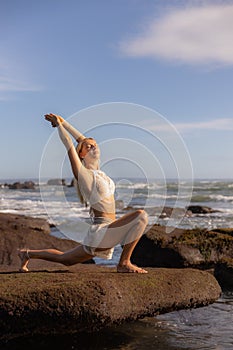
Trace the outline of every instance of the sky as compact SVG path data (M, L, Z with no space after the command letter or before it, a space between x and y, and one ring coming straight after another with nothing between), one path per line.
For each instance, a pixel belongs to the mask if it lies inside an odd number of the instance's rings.
M233 1L167 0L39 0L0 0L0 93L1 117L0 182L4 179L27 179L38 178L41 168L46 170L46 176L57 176L54 166L58 150L63 153L57 133L44 119L44 113L56 113L71 121L84 133L94 127L94 135L103 145L103 156L107 165L111 164L116 176L131 176L142 173L168 177L187 177L192 174L193 178L232 178L233 170L233 108L232 104L233 74ZM151 171L151 156L155 171ZM125 149L132 151L124 154Z

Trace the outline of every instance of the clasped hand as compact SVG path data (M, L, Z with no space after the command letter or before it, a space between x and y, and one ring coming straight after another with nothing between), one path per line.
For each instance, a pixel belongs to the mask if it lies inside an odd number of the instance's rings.
M49 114L45 114L45 116L44 116L47 121L51 122L51 125L54 127L56 127L60 125L64 120L62 117L51 113Z

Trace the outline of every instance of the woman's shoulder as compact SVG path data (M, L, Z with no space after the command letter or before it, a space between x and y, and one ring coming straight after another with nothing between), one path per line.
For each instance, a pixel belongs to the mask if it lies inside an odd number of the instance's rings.
M80 170L79 173L79 177L80 177L87 180L88 179L93 179L94 176L92 175L94 174L92 170L87 168L83 166Z

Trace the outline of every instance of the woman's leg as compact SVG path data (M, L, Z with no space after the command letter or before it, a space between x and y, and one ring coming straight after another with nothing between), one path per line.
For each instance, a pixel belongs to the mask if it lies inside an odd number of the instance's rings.
M101 243L101 250L104 248L110 248L115 246L120 243L123 245L123 249L117 268L117 272L128 272L147 273L147 271L132 264L130 260L133 251L136 245L143 234L148 223L147 213L143 210L138 210L128 214L110 224Z
M60 263L64 265L69 266L86 261L92 258L93 256L86 253L82 245L80 245L76 247L75 248L68 251L64 252L54 249L31 250L24 250L26 249L20 250L18 254L21 260L21 266L20 271L24 272L28 271L27 264L28 266L29 259L40 259L48 261Z
M111 248L120 243L123 244L123 249L117 268L117 272L130 272L147 273L147 271L132 264L130 260L133 250L144 232L148 222L146 212L143 210L138 210L128 214L110 224L101 243L100 250ZM93 256L86 253L82 245L66 252L53 249L33 250L19 250L19 256L21 260L21 271L24 272L28 271L27 264L28 266L29 259L40 259L63 264L68 266L83 262L92 258Z

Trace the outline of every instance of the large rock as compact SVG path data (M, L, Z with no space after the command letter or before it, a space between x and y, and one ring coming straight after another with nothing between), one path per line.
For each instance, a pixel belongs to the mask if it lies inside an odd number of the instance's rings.
M192 269L148 269L149 274L118 274L115 268L79 264L68 268L62 265L35 259L30 259L30 273L17 273L19 263L17 255L17 247L42 248L49 247L64 250L74 247L78 244L70 240L59 239L50 235L48 224L42 219L35 219L13 214L0 214L0 271L1 276L0 291L0 338L7 339L28 334L44 333L51 334L65 332L76 332L97 330L110 325L170 311L206 305L215 301L220 296L221 290L219 284L211 273Z
M194 214L208 214L212 213L219 212L219 210L216 210L206 206L195 205L191 205L187 207L187 210Z
M231 229L218 229L211 231L199 228L190 230L181 229L162 226L155 224L148 231L141 239L135 249L133 255L133 261L140 265L156 267L188 267L209 268L222 261L222 259L233 257L233 238Z
M9 189L18 189L16 190L27 189L34 190L35 188L35 183L32 181L26 181L22 183L20 182L16 182L12 184L5 184L6 187L7 185Z
M75 247L79 244L69 239L60 239L51 235L50 234L50 225L45 219L39 218L34 218L21 215L0 213L0 271L11 271L19 268L19 261L17 249L25 248L32 249L37 249L52 248L64 251ZM57 268L58 264L53 263L40 260L31 260L30 264L30 268L37 269L45 268L49 266ZM93 262L92 260L88 262Z
M221 228L210 231L203 229L198 229L188 230L168 227L157 225L153 225L146 234L142 236L132 255L132 261L140 266L161 267L180 268L189 267L203 269L208 269L212 268L216 270L215 275L222 287L226 287L227 277L222 276L225 270L227 276L231 275L233 278L233 229L229 228ZM232 282L231 287L233 286Z
M43 272L15 273L1 273L0 296L0 338L5 339L24 335L43 334L55 334L87 331L89 332L123 322L181 309L203 306L213 302L219 298L221 291L216 279L208 272L190 269L155 269L149 268L149 273L140 275L136 274L118 274L115 268L102 267L95 265L77 265L66 271L58 270Z
M60 186L66 186L66 182L65 179L59 179L55 178L57 179L51 179L47 181L47 185Z

